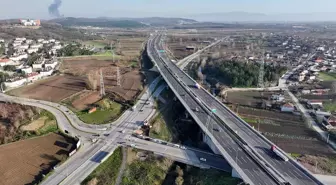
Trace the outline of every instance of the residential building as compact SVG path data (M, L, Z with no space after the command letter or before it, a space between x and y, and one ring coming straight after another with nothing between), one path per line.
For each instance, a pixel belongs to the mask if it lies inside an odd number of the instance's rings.
M44 40L45 39L38 39L37 42L42 43Z
M35 44L30 46L30 48L42 48L43 46L43 44L42 44L38 43L40 44Z
M26 74L32 73L33 72L32 67L28 66L24 66L21 70L22 71Z
M335 115L331 115L329 116L325 116L323 120L324 121L333 126L334 127L336 127L336 116Z
M50 76L52 75L54 70L52 69L54 68L48 67L44 68L40 73L40 75L41 77Z
M281 112L293 112L295 110L295 106L291 103L287 103L281 106Z
M15 77L17 78L10 79L5 82L4 83L6 87L7 88L11 88L18 87L25 84L27 81L27 79L22 77Z
M27 82L33 82L41 78L41 75L39 73L35 72L27 74Z
M284 101L285 97L284 99L284 95L280 94L274 94L271 96L271 100L279 102Z
M53 60L47 60L45 63L45 68L52 67L50 68L54 69L58 63L55 59L51 59Z
M8 65L14 65L15 64L14 61L13 61L9 59L0 59L0 66L2 67Z
M19 61L23 59L27 59L28 58L28 54L26 53L22 54L18 54L11 57L9 58L14 61Z
M314 105L318 105L322 107L323 105L323 101L321 100L310 100L306 103L312 106Z
M28 54L31 54L35 52L35 53L40 49L38 48L29 48L27 51Z

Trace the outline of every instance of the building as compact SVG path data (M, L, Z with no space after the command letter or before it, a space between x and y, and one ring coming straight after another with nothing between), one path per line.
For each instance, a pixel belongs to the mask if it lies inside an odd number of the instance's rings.
M15 55L9 58L14 61L19 61L23 59L27 59L28 58L28 54L26 53L22 54Z
M287 103L281 106L281 112L293 112L295 110L295 106L291 103Z
M318 105L322 107L323 107L323 101L319 100L310 100L306 103L312 106L314 105Z
M41 75L39 73L35 72L27 74L27 80L28 84L29 82L33 82L41 78Z
M52 69L54 68L49 67L42 69L42 71L40 73L40 75L41 77L50 76L52 75L54 70Z
M27 51L28 54L31 54L35 52L35 53L38 52L39 48L29 48Z
M43 44L42 44L38 43L40 44L31 45L30 48L38 48L38 49L43 47Z
M34 40L28 39L24 42L27 44L31 44L35 41Z
M4 39L0 39L0 43L4 43L6 41Z
M33 69L32 71L32 67L28 66L24 66L21 70L22 71L26 74L32 73Z
M37 42L39 43L41 43L45 40L43 39L38 39Z
M323 120L325 122L333 126L334 127L336 127L336 116L335 115L331 115L329 116L325 116Z
M47 60L45 63L45 68L51 67L50 68L54 69L58 63L55 59L51 59L53 60Z
M2 67L8 65L14 65L15 63L15 62L9 59L0 59L0 66Z
M29 20L21 19L20 20L21 25L26 26L40 26L41 25L41 21L39 20L33 20L27 19Z
M21 77L18 77L10 79L5 82L4 83L5 87L8 88L13 88L18 87L23 85L27 82L26 78Z
M285 100L284 95L280 94L274 94L271 96L271 100L279 102L281 102Z

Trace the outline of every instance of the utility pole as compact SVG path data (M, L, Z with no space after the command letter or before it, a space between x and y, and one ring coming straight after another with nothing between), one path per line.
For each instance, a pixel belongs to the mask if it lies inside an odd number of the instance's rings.
M100 96L102 97L106 95L104 86L103 75L102 69L100 69Z
M121 82L120 69L121 68L117 67L117 86L121 86Z

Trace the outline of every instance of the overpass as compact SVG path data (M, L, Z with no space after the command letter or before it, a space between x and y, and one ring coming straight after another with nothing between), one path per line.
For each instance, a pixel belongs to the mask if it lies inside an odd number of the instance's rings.
M318 180L309 172L289 156L290 160L286 162L274 156L270 149L273 144L236 115L203 88L194 88L196 82L191 78L170 60L163 49L162 42L162 34L156 34L151 37L147 44L147 50L148 54L169 86L190 114L198 124L204 133L204 139L216 153L221 154L232 167L232 175L243 179L246 183L253 184L263 184L267 185L276 184L308 185L319 184L323 184ZM280 151L285 155L287 154L281 150Z

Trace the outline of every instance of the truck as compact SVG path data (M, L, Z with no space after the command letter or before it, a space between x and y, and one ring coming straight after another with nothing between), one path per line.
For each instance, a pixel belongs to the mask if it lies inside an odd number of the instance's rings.
M289 160L288 157L286 157L283 153L278 150L278 149L274 144L273 146L272 144L271 151L283 160L287 162Z

